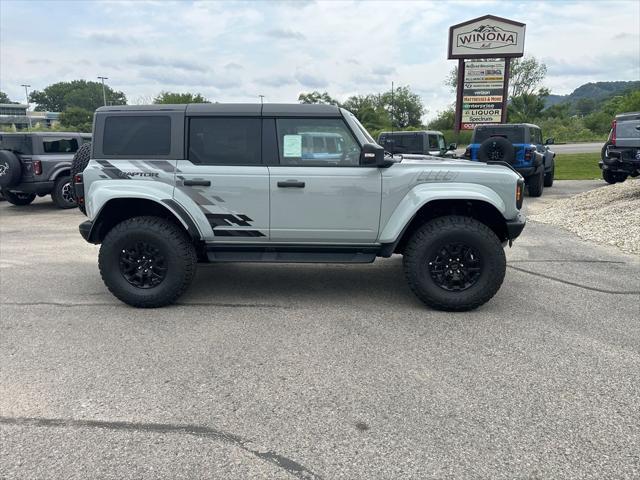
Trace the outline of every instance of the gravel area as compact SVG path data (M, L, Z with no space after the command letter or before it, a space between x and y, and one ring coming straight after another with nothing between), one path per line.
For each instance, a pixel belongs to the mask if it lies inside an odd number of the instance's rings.
M626 252L640 255L640 179L628 180L624 182L584 192L565 199L558 200L550 204L543 209L529 215L529 219L538 222L557 225L576 233L581 238L603 244L613 245Z

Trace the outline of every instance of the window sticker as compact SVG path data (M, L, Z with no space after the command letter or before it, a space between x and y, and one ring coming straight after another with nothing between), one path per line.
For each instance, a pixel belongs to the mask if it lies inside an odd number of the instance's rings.
M284 135L283 157L302 157L302 135Z

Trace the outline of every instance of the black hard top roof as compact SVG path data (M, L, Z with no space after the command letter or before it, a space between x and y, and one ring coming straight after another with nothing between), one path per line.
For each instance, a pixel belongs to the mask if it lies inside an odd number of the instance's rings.
M479 125L474 128L478 129L482 129L499 127L502 128L519 128L524 127L537 128L541 128L538 126L533 124L527 123L511 123L509 124L487 124Z
M77 135L82 136L91 137L92 133L82 132L53 131L39 131L31 132L27 131L25 132L0 132L0 135L5 136L31 136L54 137L58 137L70 135Z
M282 104L268 103L264 104L256 103L211 103L206 104L156 105L141 105L100 107L95 113L124 112L148 112L152 111L183 112L187 115L194 116L292 116L302 117L306 116L337 117L341 115L338 107L333 105L319 104Z

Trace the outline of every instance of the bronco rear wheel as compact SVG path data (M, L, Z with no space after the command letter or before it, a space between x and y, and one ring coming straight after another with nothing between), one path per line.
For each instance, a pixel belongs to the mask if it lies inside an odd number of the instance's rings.
M70 177L60 177L55 182L53 190L51 194L52 199L58 208L67 209L76 207L76 201L72 191L71 181Z
M409 286L419 299L432 308L449 311L463 311L475 309L492 298L499 289L504 279L506 268L506 258L500 241L493 231L480 222L469 217L455 216L445 216L429 221L417 230L407 244L404 254L404 270Z
M183 230L171 222L162 218L149 216L131 218L116 225L106 236L101 246L99 256L99 269L105 285L118 299L131 306L145 308L161 307L173 303L189 286L195 274L197 261L195 247Z

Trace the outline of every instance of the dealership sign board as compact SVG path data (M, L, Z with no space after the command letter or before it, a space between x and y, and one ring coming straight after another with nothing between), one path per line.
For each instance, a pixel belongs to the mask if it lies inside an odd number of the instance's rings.
M476 124L483 123L501 123L503 110L504 99L503 95L505 72L505 60L497 61L465 61L462 92L461 129L473 129Z
M506 122L506 107L510 58L523 56L524 48L525 24L491 15L490 14L449 27L448 59L458 59L458 68L455 130L472 130L477 124L500 123Z
M495 58L518 57L523 56L526 25L518 22L490 15L482 17L450 27L448 59L469 58Z

